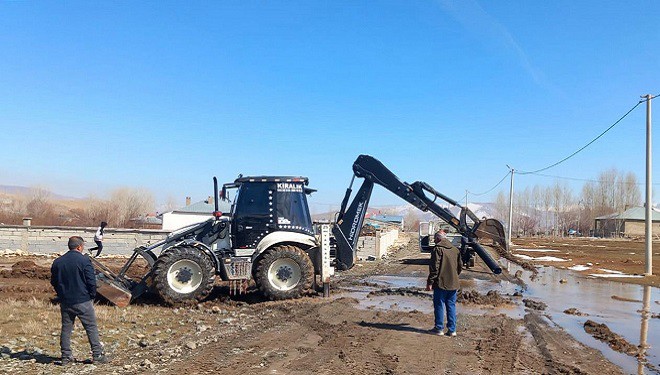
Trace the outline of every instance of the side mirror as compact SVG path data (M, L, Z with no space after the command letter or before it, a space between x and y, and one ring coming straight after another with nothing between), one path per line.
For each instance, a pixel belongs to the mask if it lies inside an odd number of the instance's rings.
M227 201L226 194L226 188L227 187L223 186L221 191L220 194L219 198L223 200L223 201Z

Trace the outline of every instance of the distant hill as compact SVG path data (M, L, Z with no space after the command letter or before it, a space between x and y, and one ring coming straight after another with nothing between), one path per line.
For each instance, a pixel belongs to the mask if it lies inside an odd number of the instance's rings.
M368 216L383 214L406 216L411 213L417 217L421 221L428 221L438 219L435 215L430 212L423 212L412 206L412 205L407 204L405 205L387 206L375 207L369 207L367 213ZM493 218L496 216L496 211L494 203L486 202L478 203L469 203L468 208L475 213L476 216L480 218L484 217ZM335 212L326 212L312 215L313 220L333 220ZM442 207L448 208L457 218L460 213L460 209L458 207L447 205L442 205Z
M0 193L8 195L30 195L33 189L31 187L8 185L0 185ZM57 200L75 200L80 199L74 197L57 194L47 190L51 194L51 198Z

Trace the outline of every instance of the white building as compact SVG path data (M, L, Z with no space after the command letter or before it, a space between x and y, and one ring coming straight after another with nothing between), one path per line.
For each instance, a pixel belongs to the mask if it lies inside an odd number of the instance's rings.
M213 198L210 197L206 200L190 204L190 198L186 199L187 206L172 211L163 213L162 216L162 229L165 231L173 231L183 227L205 221L212 217L214 209ZM219 211L226 215L228 215L230 211L230 204L221 200L219 203Z

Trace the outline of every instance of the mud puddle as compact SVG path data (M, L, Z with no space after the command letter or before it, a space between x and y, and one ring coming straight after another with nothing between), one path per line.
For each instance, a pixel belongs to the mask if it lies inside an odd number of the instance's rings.
M660 332L660 320L650 318L659 312L658 307L651 302L660 299L660 290L657 288L586 277L570 271L551 267L539 267L536 275L526 271L522 272L522 279L526 284L525 297L543 301L547 306L544 312L550 317L553 323L563 328L575 338L584 344L600 350L607 359L622 367L626 373L658 374L654 367L660 366L660 335L652 333ZM605 342L599 340L585 331L585 322L589 319L599 324L605 324L610 330L636 346L644 344L645 358L651 366L646 367L634 357L614 350ZM520 266L502 260L512 274L524 269ZM570 314L577 311L581 314Z
M366 309L396 309L402 311L418 311L426 313L433 313L432 292L425 291L426 277L418 277L394 275L380 275L365 278L361 280L358 286L344 287L339 296L355 298L358 302L358 307ZM524 315L524 309L521 305L516 303L515 293L520 293L520 287L507 281L496 282L470 279L472 280L461 280L462 289L458 298L459 308L459 313L478 315L489 314L504 314L515 319L521 319Z

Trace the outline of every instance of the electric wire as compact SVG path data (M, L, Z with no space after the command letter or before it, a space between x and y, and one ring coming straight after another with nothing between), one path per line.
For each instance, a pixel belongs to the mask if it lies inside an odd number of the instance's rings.
M642 103L649 99L643 99L645 100L640 100L622 116L604 131L585 145L566 157L554 163L543 168L531 171L515 171L519 174L524 175L528 174L532 174L544 171L554 167L570 159L579 153L599 139L617 125L632 112Z
M529 173L532 175L543 177L544 177L569 180L576 181L593 182L597 183L602 182L601 180L580 178L564 176L551 175L540 173ZM616 181L611 183L616 184L622 184L626 185L631 183L629 183L624 181ZM645 185L645 183L639 182L635 183L633 184L641 186ZM653 185L660 185L660 183L653 183Z
M481 196L489 193L496 189L511 173L511 171L509 171L500 179L498 183L493 186L493 187L486 191L481 193L475 193L468 191L469 194L475 196ZM467 192L466 195L467 197Z

